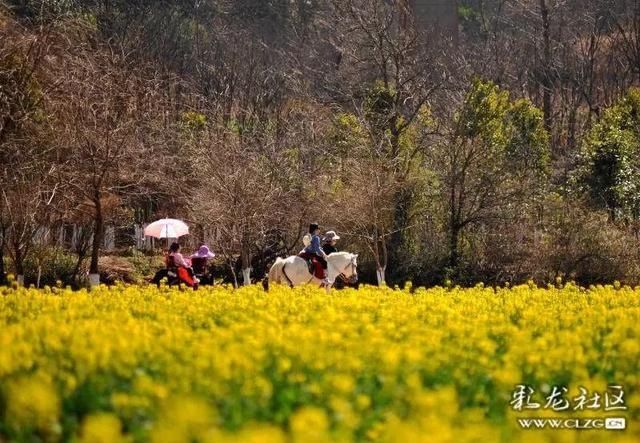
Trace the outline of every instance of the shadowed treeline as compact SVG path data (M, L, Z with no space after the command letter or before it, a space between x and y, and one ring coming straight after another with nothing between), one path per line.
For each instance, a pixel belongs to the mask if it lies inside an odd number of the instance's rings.
M251 268L255 280L275 257L298 252L306 227L311 220L340 233L339 248L360 253L360 274L364 281L419 284L488 282L553 281L559 276L587 283L609 281L640 282L638 235L640 160L640 0L486 0L436 1L336 0L264 1L242 0L170 1L83 0L50 2L27 0L0 2L0 280L9 271L25 276L33 268L69 282L78 282L85 272L98 273L106 237L163 216L183 218L193 227L189 243L207 242L233 274ZM63 263L44 264L42 257L59 257L38 235L43 229L62 230L71 225L75 237Z

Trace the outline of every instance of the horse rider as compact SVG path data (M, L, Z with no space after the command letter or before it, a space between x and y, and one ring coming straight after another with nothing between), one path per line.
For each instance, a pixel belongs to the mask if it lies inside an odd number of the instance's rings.
M314 258L321 264L323 271L323 275L322 280L323 284L328 284L330 283L327 276L327 260L326 262L327 255L321 247L321 241L319 225L316 223L311 223L309 227L310 241L308 246L305 241L305 247L303 251L304 256L310 258Z
M339 251L336 247L337 240L341 239L340 238L335 231L331 230L326 232L322 239L323 241L322 248L326 255L337 252Z

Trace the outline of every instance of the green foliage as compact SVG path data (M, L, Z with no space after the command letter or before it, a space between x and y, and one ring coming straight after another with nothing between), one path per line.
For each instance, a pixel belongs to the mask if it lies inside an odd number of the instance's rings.
M507 91L503 91L494 83L475 80L457 117L457 136L483 145L487 155L493 156L492 161L502 163L513 172L538 175L546 173L549 161L549 138L543 123L543 113L528 100L524 99L512 101Z
M242 118L229 118L226 124L226 128L233 134L237 136L242 136L248 134L256 134L275 130L275 125L267 120L261 120L261 118L256 115L243 115Z
M366 130L361 124L356 115L348 113L339 113L334 118L331 136L332 141L336 148L338 155L343 156L348 155L349 152L358 147L364 146L367 142Z
M395 106L396 98L396 91L380 82L376 82L367 92L364 102L364 116L367 125L382 145L386 147L391 140L394 132L399 135L397 130L402 123L402 118Z
M640 209L640 89L632 88L625 97L604 112L602 117L586 137L581 158L582 163L578 179L594 206L607 209L612 218L625 217L639 218Z
M91 30L96 31L98 30L98 18L96 14L90 12L86 12L81 15L81 17L84 22Z
M482 8L486 11L479 11L477 2L473 0L460 0L457 10L458 19L464 33L469 36L474 40L487 37L486 5Z
M549 136L544 127L543 112L526 99L521 99L513 102L506 116L507 122L507 140L506 151L508 160L514 169L527 170L544 174L548 172L550 158L549 151Z
M366 147L370 150L378 147L371 144L379 143L389 161L394 163L403 164L409 169L409 159L420 160L415 154L418 147L418 137L422 131L431 129L435 125L435 121L428 106L424 105L418 111L411 124L407 125L405 117L396 108L397 93L394 89L386 86L378 80L368 91L363 103L364 117L361 121L356 115L348 113L339 113L334 119L332 137L338 152L346 154L358 148Z
M181 119L181 123L184 130L191 131L196 131L201 130L205 128L207 123L207 117L203 114L193 111L182 112Z
M47 247L45 248L38 248L31 253L25 260L24 266L25 270L25 282L27 285L32 284L36 284L38 277L38 273L40 270L40 282L41 286L46 285L55 286L57 282L61 282L66 285L73 285L73 273L77 263L77 257L62 248L56 247Z
M371 127L381 132L388 129L389 123L394 111L394 104L396 97L396 92L392 89L387 87L381 82L376 82L373 87L368 90L364 105L365 116Z
M162 256L158 255L148 255L132 247L127 250L125 258L134 267L137 274L144 277L152 276L157 270L165 266Z
M435 168L436 173L441 175L440 184L446 210L445 221L449 235L450 250L449 257L450 276L460 270L461 249L470 249L471 245L463 234L472 225L479 229L495 220L517 220L530 206L530 202L540 198L546 188L545 178L549 159L548 136L543 124L542 113L526 100L511 100L508 93L493 83L475 79L454 121L452 132L439 151L441 163Z
M459 17L461 21L468 21L472 20L476 17L476 13L472 7L465 5L459 5L458 8L458 17Z
M504 122L509 106L509 95L507 91L501 91L500 88L491 82L484 82L476 79L467 95L461 111L458 116L457 120L457 124L458 135L464 137L472 139L479 138L485 142L491 144L497 143L505 139L504 128Z

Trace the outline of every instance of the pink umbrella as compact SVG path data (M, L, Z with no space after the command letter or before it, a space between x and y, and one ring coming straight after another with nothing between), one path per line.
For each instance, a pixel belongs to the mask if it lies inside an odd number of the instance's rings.
M189 233L189 228L183 221L169 218L165 218L156 221L148 225L144 230L144 235L157 238L178 238Z

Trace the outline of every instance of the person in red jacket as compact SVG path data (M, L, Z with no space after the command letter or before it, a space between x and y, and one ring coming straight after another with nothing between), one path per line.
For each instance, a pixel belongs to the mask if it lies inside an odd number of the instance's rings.
M190 287L194 287L198 284L198 279L194 277L193 271L190 264L184 258L180 252L180 247L179 243L175 242L170 245L169 253L166 259L166 263L168 270L174 270L180 280Z

